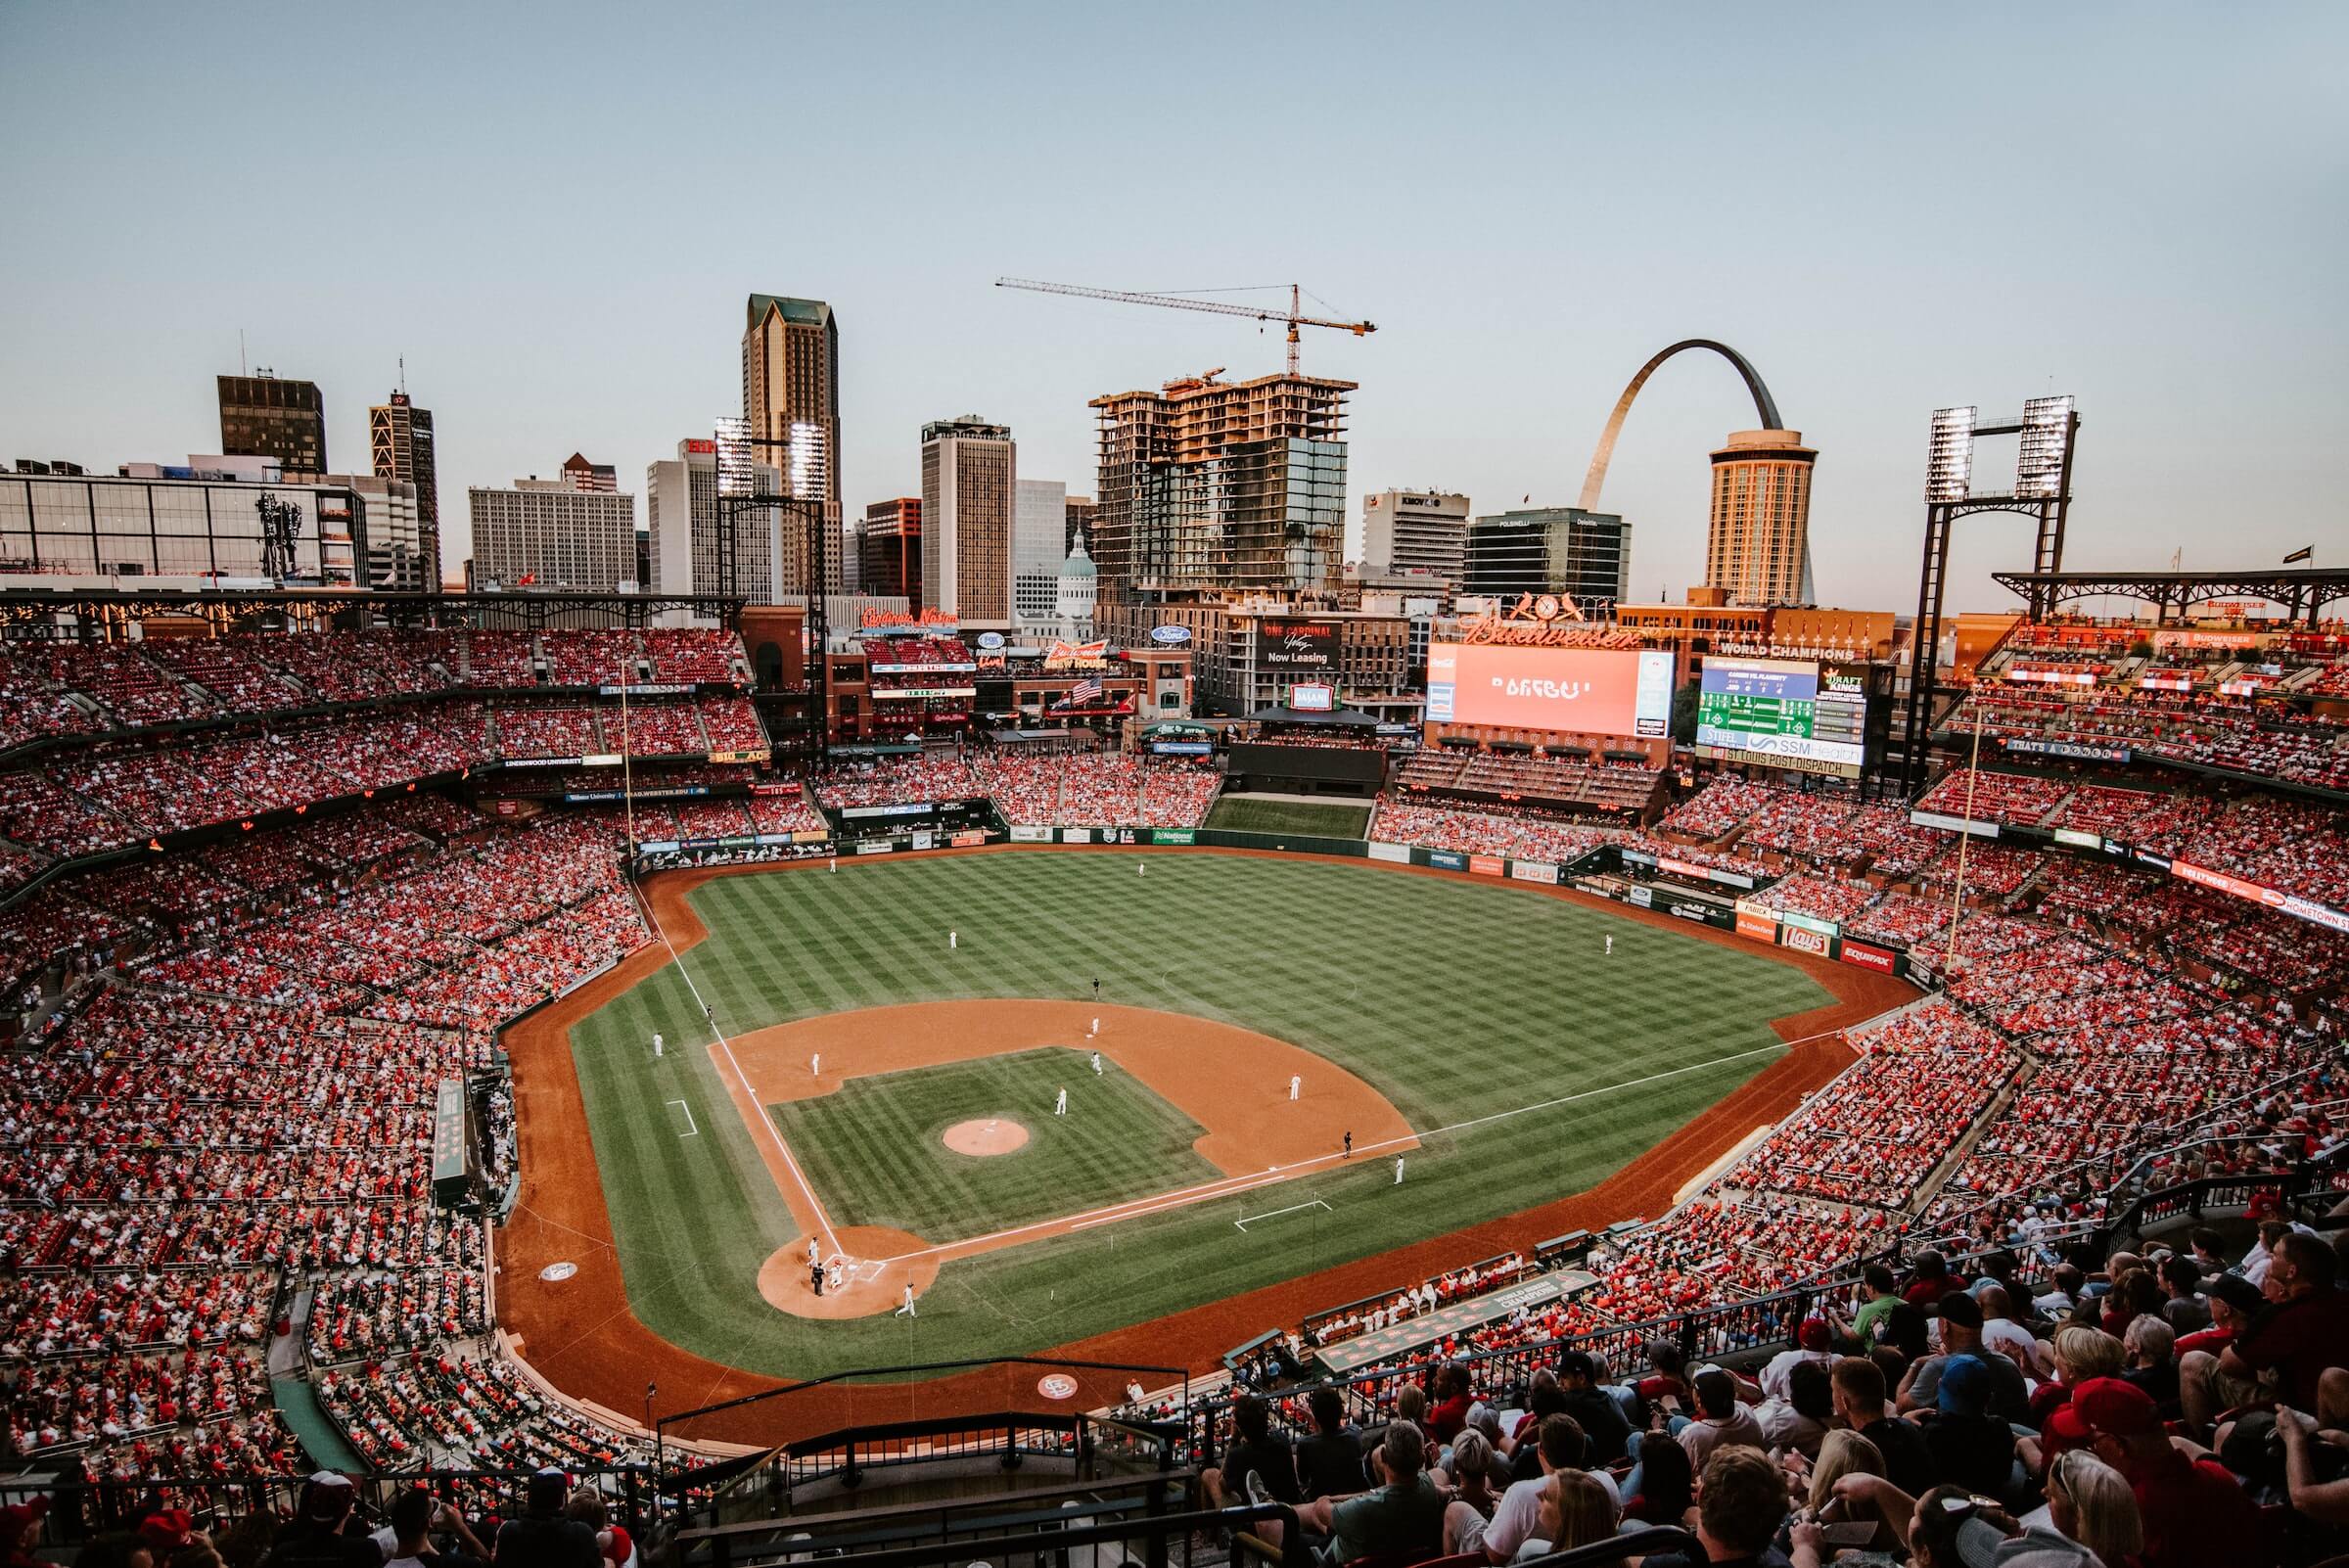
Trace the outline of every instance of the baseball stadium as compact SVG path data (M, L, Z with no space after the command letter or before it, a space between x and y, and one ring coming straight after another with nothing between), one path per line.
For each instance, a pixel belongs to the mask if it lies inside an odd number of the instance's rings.
M333 1511L387 1518L417 1488L483 1522L560 1503L683 1564L776 1561L819 1551L873 1568L1093 1549L1104 1562L1271 1558L1344 1520L1343 1491L1260 1457L1333 1443L1389 1482L1413 1461L1448 1467L1440 1544L1497 1562L1509 1510L1469 1520L1480 1486L1604 1476L1630 1527L1687 1539L1668 1450L1748 1424L1785 1455L1848 1426L1917 1491L1973 1471L1926 1441L1989 1418L1988 1357L2023 1380L1977 1488L2022 1508L2045 1485L2062 1398L2132 1442L2138 1400L2188 1439L2262 1397L2339 1420L2349 1336L2276 1341L2278 1323L2333 1310L2327 1237L2345 1181L2339 999L2348 963L2349 640L2307 581L2304 623L2094 622L2045 606L1958 635L1964 668L1922 672L1922 728L1901 735L1890 654L1807 651L1799 612L1734 655L1522 604L1438 622L1422 725L1375 721L1313 677L1249 715L1166 715L1188 651L968 643L934 615L831 630L739 599L278 590L11 595L0 658L0 943L8 987L7 1494L54 1543ZM1525 693L1569 689L1582 728L1529 726ZM2236 1486L2282 1563L2291 1526Z

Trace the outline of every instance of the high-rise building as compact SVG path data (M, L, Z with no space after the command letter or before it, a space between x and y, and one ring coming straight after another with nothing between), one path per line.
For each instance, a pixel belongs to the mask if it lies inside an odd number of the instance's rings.
M280 379L265 369L252 376L216 376L223 455L262 456L276 459L285 473L321 474L327 472L327 449L322 398L316 383Z
M1462 577L1470 503L1468 496L1454 493L1389 489L1364 498L1364 540L1360 563L1364 575L1385 576L1422 574L1455 585Z
M716 442L710 438L686 438L677 442L676 457L647 466L647 583L651 591L666 594L715 594L719 585ZM736 525L736 592L754 604L774 603L773 564L779 521L760 515L762 509L742 508ZM764 463L753 465L756 488L773 494L781 483L778 471Z
M1016 447L1008 428L971 415L928 424L922 430L922 583L927 606L955 617L964 624L1005 628L1012 626L1011 530L1016 482Z
M1043 621L1055 616L1061 571L1068 557L1066 485L1062 481L1017 480L1012 533L1013 609L1018 618Z
M1089 557L1094 543L1094 520L1096 508L1092 497L1072 495L1066 498L1066 534L1063 545L1064 552L1073 551L1081 541Z
M823 301L754 294L749 297L742 349L743 407L756 459L785 468L787 479L798 483L805 468L823 492L822 522L826 536L825 589L837 592L852 574L843 571L849 541L843 530L840 465L838 328L831 307ZM794 426L813 428L812 452L806 429L795 432ZM804 583L810 574L802 571L794 580Z
M1587 616L1602 617L1630 593L1631 527L1621 516L1565 507L1520 509L1474 519L1466 532L1462 591L1512 600L1526 594L1570 596Z
M387 403L369 408L373 474L378 478L413 485L419 530L423 587L428 591L438 591L441 585L435 438L432 412L414 405L405 391L393 391Z
M90 475L74 463L18 461L15 473L0 477L0 557L10 573L46 586L256 587L279 584L348 589L411 589L421 585L413 487L394 482L336 476L287 476L277 460L248 454L196 454L183 463L124 462L114 476Z
M1705 583L1725 591L1731 605L1802 605L1816 602L1808 539L1808 515L1817 451L1803 445L1799 431L1764 430L1731 433L1726 446L1711 453L1713 469Z
M565 588L608 594L634 580L636 547L634 495L579 489L568 480L532 480L517 481L510 488L470 487L469 496L473 552L467 571L468 586Z
M590 492L613 493L618 491L616 465L592 463L576 450L561 466L562 480L576 489Z
M858 534L858 591L866 595L904 598L912 611L923 609L922 543L922 500L918 497L899 497L868 504Z
M1098 479L1093 549L1105 603L1207 592L1281 595L1333 588L1342 574L1346 489L1345 396L1357 383L1280 374L1232 384L1202 376L1167 383L1160 392L1125 392L1091 400L1098 417Z

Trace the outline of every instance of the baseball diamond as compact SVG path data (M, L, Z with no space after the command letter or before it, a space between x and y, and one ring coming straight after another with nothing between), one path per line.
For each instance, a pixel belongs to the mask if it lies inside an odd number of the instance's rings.
M536 1362L594 1398L618 1313L735 1389L850 1366L1031 1353L1157 1325L1391 1252L1519 1217L1515 1244L1539 1239L1529 1213L1598 1186L1698 1117L1713 1157L1764 1119L1703 1113L1784 1064L1817 1084L1850 1058L1840 1042L1813 1039L1862 974L1719 941L1559 892L1362 864L1223 852L1159 853L1144 888L1116 852L1007 850L731 875L669 874L648 890L668 941L510 1034L521 1098L549 1112L525 1119L527 1189L505 1242L517 1266L609 1223L614 1247L565 1293L507 1275L505 1316ZM951 1126L1015 1117L1033 1141L1006 1157L976 1161L944 1145ZM806 1275L807 1242L848 1265L840 1297L816 1305ZM582 1168L554 1102L575 1092L595 1166ZM643 1044L655 1031L708 1044L652 1058ZM667 1101L693 1106L702 1134L679 1138ZM904 1281L917 1288L919 1316L893 1314ZM1234 1222L1295 1205L1300 1212L1271 1226ZM1409 1148L1409 1180L1395 1184L1393 1159Z

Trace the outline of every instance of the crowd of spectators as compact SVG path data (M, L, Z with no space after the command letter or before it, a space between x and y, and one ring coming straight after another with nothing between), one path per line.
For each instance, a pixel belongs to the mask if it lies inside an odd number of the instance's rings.
M1221 778L1209 761L1091 752L1030 754L1016 749L974 753L969 770L980 791L991 798L1007 823L1031 825L1193 827L1203 822Z
M1368 834L1373 841L1462 853L1500 855L1561 864L1571 862L1600 846L1627 840L1623 831L1556 817L1527 807L1437 805L1428 797L1399 798L1390 793L1381 796Z

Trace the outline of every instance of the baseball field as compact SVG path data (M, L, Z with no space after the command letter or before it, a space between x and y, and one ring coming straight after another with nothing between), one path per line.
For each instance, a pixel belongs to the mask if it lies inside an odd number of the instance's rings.
M1783 1020L1845 1001L1841 975L1538 889L1323 860L1190 852L1151 854L1042 850L823 863L689 882L661 946L588 992L567 1035L576 1086L518 1054L526 1186L507 1254L534 1270L501 1286L541 1329L529 1350L555 1360L601 1343L620 1314L710 1365L765 1378L1060 1348L1533 1209L1597 1185L1785 1056ZM576 1096L593 1155L552 1145L562 1095ZM604 1270L601 1213L623 1300L580 1306ZM576 1277L543 1285L533 1272L544 1256L576 1260ZM828 1288L819 1299L807 1274L811 1240ZM1773 1084L1771 1115L1799 1088Z

